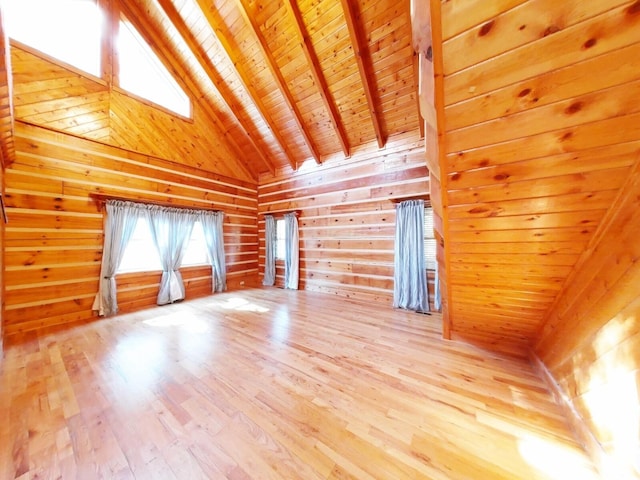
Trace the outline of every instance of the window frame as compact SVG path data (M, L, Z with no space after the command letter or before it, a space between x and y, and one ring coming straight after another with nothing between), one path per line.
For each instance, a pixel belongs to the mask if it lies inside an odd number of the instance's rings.
M437 268L437 240L435 236L434 226L433 209L430 202L425 201L424 208L424 223L423 242L425 265L426 271L435 271Z
M284 261L286 253L285 254L286 242L286 225L284 217L274 219L276 224L275 226L276 230L275 261ZM281 232L282 236L279 236Z
M55 24L58 34L53 36L60 41L59 31L67 32L67 28L70 26L68 33L76 36L68 41L62 50L55 50L59 47L50 48L57 43L52 41L49 29L34 27L33 7L28 11L30 25L23 31L28 31L30 38L14 36L17 30L13 25L20 25L18 14L21 8L15 8L12 4L22 4L23 0L14 0L3 5L3 16L7 15L6 29L12 41L43 56L52 62L91 78L103 79L102 64L105 53L103 49L103 42L105 14L98 0L87 0L83 2L69 1L68 6L74 5L77 9L80 4L93 4L93 22L88 15L78 20L80 10L69 12L66 8L61 18L73 19L68 25L66 24L61 27L60 22L47 16L43 24L50 25ZM87 45L91 45L94 50L84 52L82 61L77 61L78 55L66 55L66 52L75 52L82 51ZM41 33L46 36L46 41L39 39L34 40L33 32ZM77 45L78 37L82 38L83 49L78 49ZM96 37L90 36L91 42L87 38L84 27ZM41 2L50 6L54 3L45 1ZM56 11L61 9L58 3ZM72 43L75 48L68 48Z
M150 250L153 251L153 255L157 261L155 264L151 262L140 268L132 268L125 264L127 257L127 251L130 247L132 241L137 242L141 239L135 238L136 234L135 231L129 243L125 248L121 262L116 271L116 275L138 274L148 272L155 272L162 271L162 265L151 235L151 229L147 218L142 216L138 218L136 225L136 230L139 230L142 221L146 227L146 234L144 239L148 241L148 244L144 244L142 250L146 251ZM207 258L206 263L192 263L184 264L184 258L179 268L193 268L210 266L211 262L208 255L205 239L204 248L205 248L204 255ZM193 239L194 226L188 243L191 244ZM200 221L196 219L196 223L202 225ZM201 225L201 230L204 238L204 232Z
M193 227L185 255L183 259L179 268L197 267L206 266L211 266L211 262L207 248L206 240L201 220L196 220ZM203 249L202 253L197 254L204 258L204 261L196 263L185 263L186 256L189 251L190 246L192 248L197 241ZM201 232L201 237L194 239L194 235L197 231Z
M156 248L152 241L150 225L146 217L142 216L137 219L134 231L127 245L125 246L120 263L116 271L116 275L127 274L133 274L143 272L149 272L162 271L162 265ZM129 256L128 252L131 252L131 246L144 240L148 241L150 245L144 244L138 250L145 250L147 258L151 257L155 258L155 262L151 260L142 267L142 262L133 265L141 265L139 266L131 267L127 262ZM144 230L144 235L140 234L139 230ZM143 229L142 225L147 227ZM153 253L149 253L150 249ZM136 254L134 258L138 257Z
M118 60L117 70L118 74L114 81L114 86L117 90L134 97L140 101L153 107L160 109L169 113L189 120L193 120L193 102L190 96L174 76L159 56L147 42L134 23L121 13L117 20L117 25L118 37L112 42L116 55L112 56ZM151 63L156 72L165 84L171 87L175 92L176 96L181 97L186 101L185 110L175 109L171 107L168 103L161 103L156 99L147 97L142 93L130 89L122 85L122 57L119 43L122 36L121 30L126 30L132 41L136 43L143 56Z

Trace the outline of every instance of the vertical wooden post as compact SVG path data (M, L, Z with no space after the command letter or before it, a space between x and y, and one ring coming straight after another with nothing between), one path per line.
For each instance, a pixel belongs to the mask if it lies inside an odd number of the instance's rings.
M413 46L418 56L419 84L418 89L420 113L425 122L425 139L426 153L425 158L430 176L430 197L434 214L434 229L436 233L438 268L442 304L443 338L451 338L451 321L449 311L450 300L448 287L449 269L447 236L448 222L447 216L446 179L441 173L444 169L444 150L443 145L444 123L444 113L441 14L439 1L411 0L411 11Z

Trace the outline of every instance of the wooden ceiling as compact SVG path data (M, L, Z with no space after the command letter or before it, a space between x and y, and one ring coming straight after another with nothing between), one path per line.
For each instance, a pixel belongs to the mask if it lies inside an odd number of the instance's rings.
M205 136L217 136L225 145L205 146L204 150L225 149L224 159L200 160L198 164L201 168L246 179L257 179L262 174L282 169L296 169L306 161L321 163L331 159L348 157L360 146L374 144L383 148L389 136L410 131L421 132L416 95L417 85L411 36L409 1L379 0L286 0L280 1L212 0L98 0L101 7L117 20L122 15L132 22L194 101L194 122L201 127L185 136L183 143L206 141ZM149 112L136 112L117 88L117 68L109 64L112 42L105 41L102 80L73 91L66 86L66 105L58 104L58 114L52 126L41 115L46 108L34 108L33 86L27 76L35 68L48 72L52 68L38 65L29 55L36 53L21 45L14 59L18 87L16 94L17 116L24 120L150 154L167 157L171 152L159 150L157 143L167 142L159 135L146 146L143 137L153 138L144 122L130 121L132 117L149 118ZM178 134L184 129L171 118L165 127ZM197 148L182 147L181 156L193 155ZM151 114L155 120L163 115ZM77 128L91 123L93 127Z

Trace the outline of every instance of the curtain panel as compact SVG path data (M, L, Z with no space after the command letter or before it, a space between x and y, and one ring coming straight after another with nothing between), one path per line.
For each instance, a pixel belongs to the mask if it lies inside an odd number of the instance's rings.
M285 225L285 288L297 290L299 285L299 236L297 215L294 213L288 213L284 215Z
M185 299L185 288L179 268L190 239L194 224L198 220L202 222L208 254L212 267L212 291L217 292L226 290L226 269L223 230L224 213L153 205L117 200L108 200L105 205L105 234L99 286L92 308L101 316L113 315L118 311L115 275L122 260L125 249L136 227L138 220L143 217L147 219L153 240L159 255L163 269L157 301L158 306Z
M223 229L224 213L220 212L200 211L199 218L202 224L203 229L207 246L208 256L212 266L212 292L218 292L225 291L227 287L226 282L226 266Z
M265 269L263 281L263 286L273 286L275 283L276 267L275 269L276 246L277 239L276 224L273 215L265 215Z
M424 251L424 200L410 200L399 203L396 208L396 225L394 261L394 286L393 307L423 312L429 312L427 285L425 256Z
M101 316L107 316L116 314L118 310L115 274L121 262L126 247L136 227L138 219L145 214L145 208L137 203L115 200L110 200L105 204L106 214L104 232L104 241L98 292L91 308Z
M181 274L179 270L185 250L190 238L197 215L196 211L170 207L150 206L146 210L152 236L161 261L163 269L157 301L159 306L185 299L185 289Z

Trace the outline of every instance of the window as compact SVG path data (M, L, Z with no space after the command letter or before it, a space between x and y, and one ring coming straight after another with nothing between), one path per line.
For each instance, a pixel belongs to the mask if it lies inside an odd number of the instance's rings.
M93 75L100 76L102 16L95 0L5 0L2 6L7 18L7 30L10 37Z
M429 270L435 270L437 265L436 258L436 240L434 232L433 208L425 204L424 236L424 248L426 268Z
M126 248L120 265L116 273L125 273L151 271L157 271L162 270L162 265L153 240L149 224L146 218L142 217L137 220L136 228ZM196 221L181 266L186 266L205 265L210 264L207 253L206 243L201 222Z
M150 228L146 218L142 217L137 220L136 228L129 242L126 247L122 260L116 273L121 273L162 270L162 265L155 246L153 240Z
M276 244L276 259L281 260L285 259L286 232L284 219L276 219L276 237L277 235Z
M191 117L191 107L189 98L181 88L167 69L129 21L123 19L120 23L117 45L119 64L119 87L186 117Z
M190 240L182 261L182 266L187 266L206 265L210 264L207 252L207 246L201 221L195 221Z

